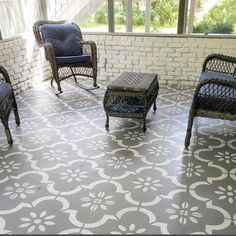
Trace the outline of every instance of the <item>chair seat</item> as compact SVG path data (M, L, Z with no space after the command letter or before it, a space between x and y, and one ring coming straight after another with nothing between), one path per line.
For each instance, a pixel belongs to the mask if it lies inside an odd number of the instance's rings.
M10 94L11 92L11 87L9 83L0 83L0 102L2 102L6 96Z
M204 80L209 79L213 79L213 78L222 80L229 81L235 80L236 83L236 77L234 77L230 75L228 75L224 73L218 72L208 71L204 71L203 73L202 71L201 78L199 79Z
M198 94L197 99L197 107L201 109L209 110L226 113L236 114L236 89L217 84L210 83L202 86ZM204 80L214 78L223 80L228 81L232 81L232 80L236 82L236 78L231 76L228 76L222 73L214 72L203 72L200 80Z
M233 57L221 54L210 54L204 60L202 68L202 72L199 83L195 91L194 97L192 103L189 114L187 130L185 138L185 148L189 147L191 136L193 123L195 117L203 117L220 119L231 120L236 120L236 57Z
M91 56L87 55L79 55L77 56L70 56L56 57L56 60L57 64L64 64L79 63L85 63L91 61Z

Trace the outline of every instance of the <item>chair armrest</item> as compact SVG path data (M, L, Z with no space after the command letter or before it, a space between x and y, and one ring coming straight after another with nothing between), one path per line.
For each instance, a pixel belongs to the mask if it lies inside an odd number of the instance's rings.
M11 84L10 78L8 73L5 68L1 65L0 66L0 75L1 73L0 78L0 84L2 82L6 82L10 84Z
M196 101L197 97L197 96L203 86L208 85L216 85L222 87L230 88L234 90L236 90L236 78L234 77L226 76L229 78L227 79L212 78L201 80L200 80L195 90L194 100L195 99ZM226 94L229 97L235 98L234 95L234 93L225 90L220 93L219 94L224 97Z
M236 57L233 57L220 54L209 54L211 55L207 56L203 64L202 71L202 72L206 71L210 71L223 73L232 76L236 74Z
M97 60L97 50L96 43L93 41L84 41L82 42L81 42L83 49L84 54L86 54L92 56L92 58Z
M93 41L85 41L81 42L83 48L84 54L90 55L92 59L92 63L94 71L97 71L97 50L96 43Z
M46 58L52 65L56 67L56 61L55 54L52 44L48 43L43 43L45 44L41 44L42 48L43 46L45 50L45 54Z

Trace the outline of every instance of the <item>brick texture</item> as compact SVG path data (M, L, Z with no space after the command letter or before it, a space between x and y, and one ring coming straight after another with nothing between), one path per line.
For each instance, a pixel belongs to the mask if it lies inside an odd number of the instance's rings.
M223 37L219 38L186 36L153 36L132 34L134 35L117 34L84 33L84 40L93 40L97 43L98 53L98 80L104 80L111 83L118 75L124 71L155 73L159 74L161 84L178 84L192 86L196 86L204 59L208 54L215 53L220 53L233 56L236 56L236 39ZM0 41L0 64L6 67L9 72L16 94L38 84L44 80L50 79L52 75L49 63L45 60L44 51L42 48L39 49L31 35L28 39L21 38L10 41Z

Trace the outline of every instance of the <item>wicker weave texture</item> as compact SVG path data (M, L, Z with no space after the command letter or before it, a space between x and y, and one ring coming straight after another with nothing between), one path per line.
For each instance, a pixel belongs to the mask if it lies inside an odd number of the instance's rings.
M11 88L11 89L10 93L5 96L0 103L0 118L3 124L8 143L11 145L12 145L13 141L11 133L8 122L11 110L15 111L14 112L16 124L18 125L20 124L20 120L18 112L17 104L15 98L8 72L6 70L3 66L0 65L0 83L6 83L10 84Z
M108 86L107 90L104 97L104 109L106 113L107 119L106 124L106 128L110 127L109 126L109 116L121 117L126 118L134 118L143 119L143 130L146 130L145 122L146 116L153 103L154 105L154 110L156 110L156 100L158 93L159 89L158 76L154 74L145 74L128 72L124 72L124 73Z
M220 119L236 120L236 58L224 55L218 54L210 54L205 60L203 64L202 73L198 84L196 88L193 100L190 111L189 116L187 131L185 141L185 147L187 148L190 143L191 133L194 117L198 116L200 117L204 117Z
M45 43L42 36L42 32L40 30L41 26L45 24L62 24L69 23L66 21L38 21L34 23L33 28L34 35L39 47L44 47L46 59L50 62L51 67L53 76L51 82L51 86L54 80L57 84L59 93L62 92L60 82L63 80L72 76L77 82L76 77L77 75L93 78L93 85L96 89L97 87L97 50L96 43L92 41L84 41L79 26L72 22L71 22L78 30L79 37L81 38L81 43L84 54L91 56L91 61L87 62L74 63L68 64L57 64L53 47L50 43Z

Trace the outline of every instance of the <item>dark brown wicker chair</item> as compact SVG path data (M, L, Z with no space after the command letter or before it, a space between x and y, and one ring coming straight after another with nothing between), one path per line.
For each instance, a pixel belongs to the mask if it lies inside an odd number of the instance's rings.
M190 111L189 116L187 131L185 139L185 148L189 147L194 117L207 117L212 118L232 120L236 120L236 58L219 54L212 54L207 56L204 62L201 75L200 80L196 88L193 100Z
M53 87L53 82L55 79L59 93L63 92L61 88L60 82L65 79L73 76L76 83L80 86L85 89L91 89L98 88L97 83L97 50L95 42L91 41L83 41L82 33L78 25L75 24L75 23L63 21L37 21L33 26L33 30L35 38L39 47L44 47L46 59L50 62L51 67L53 75L51 82L52 89ZM78 83L76 77L77 75L89 77L93 78L93 88L87 88L79 84Z
M4 67L0 65L0 118L3 124L7 138L9 144L12 145L13 142L11 134L8 123L9 118L11 110L13 109L14 110L15 120L17 125L19 126L20 124L20 120L18 112L17 105L9 76L7 72Z

